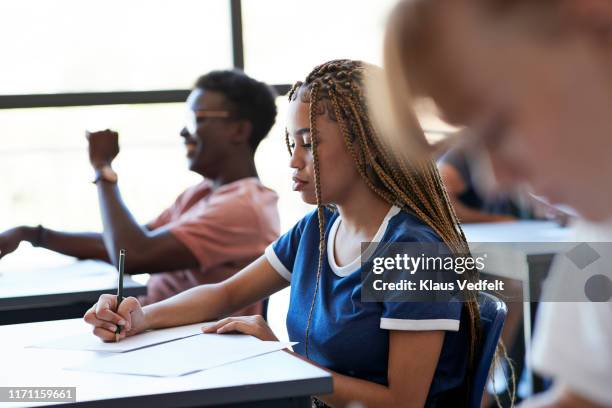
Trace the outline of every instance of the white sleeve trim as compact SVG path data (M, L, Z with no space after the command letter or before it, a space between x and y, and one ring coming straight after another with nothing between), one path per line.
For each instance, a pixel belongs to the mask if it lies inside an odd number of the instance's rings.
M460 320L450 319L402 319L386 318L382 317L380 323L380 329L392 330L421 331L440 330L449 331L458 331L459 329Z
M267 260L278 273L290 283L292 274L284 265L279 259L273 248L272 244L265 248L265 255Z

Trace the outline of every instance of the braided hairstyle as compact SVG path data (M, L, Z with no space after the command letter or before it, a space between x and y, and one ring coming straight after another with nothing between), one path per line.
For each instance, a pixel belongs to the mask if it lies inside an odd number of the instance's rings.
M324 224L324 206L321 200L320 175L317 149L318 135L316 120L317 115L325 114L339 125L345 144L363 181L381 198L389 204L398 206L403 210L414 214L438 234L454 254L469 254L468 245L435 165L429 158L415 159L407 162L399 158L378 134L367 112L364 78L368 70L380 69L359 61L347 60L333 60L318 66L307 76L304 82L297 82L289 93L289 100L294 101L299 97L302 102L309 103L310 128L314 169L314 177L319 229L319 252L315 291L310 308L305 338L305 350L308 358L308 337L319 284L325 247ZM469 373L473 365L480 329L479 311L476 295L467 293L465 306L470 324L469 336L470 340ZM463 274L463 278L472 281L476 280L476 271L469 271ZM292 154L288 132L286 139L288 151Z

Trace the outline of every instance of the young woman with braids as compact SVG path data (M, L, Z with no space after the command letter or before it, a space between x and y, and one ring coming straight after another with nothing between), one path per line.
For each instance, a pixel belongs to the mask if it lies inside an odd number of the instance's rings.
M222 318L237 309L291 285L291 297L287 321L290 340L299 342L294 348L297 354L329 371L334 378L334 393L315 400L316 405L344 406L353 401L360 401L368 407L465 406L471 351L477 340L478 310L474 299L464 302L361 302L360 254L362 242L427 242L444 244L455 253L465 253L467 245L448 200L435 166L431 161L400 162L381 143L368 117L363 89L364 63L338 59L316 67L303 83L298 83L291 89L287 137L295 190L300 192L304 201L317 205L317 210L308 215L268 248L263 256L235 276L219 284L200 286L162 302L141 308L134 298L122 302L117 313L112 313L116 297L104 294L85 316L86 321L95 326L94 334L107 341L113 341L115 324L127 326L119 337L131 336L150 328L161 328ZM206 327L203 331L222 333L238 331L266 340L276 340L274 335L261 317L229 317Z

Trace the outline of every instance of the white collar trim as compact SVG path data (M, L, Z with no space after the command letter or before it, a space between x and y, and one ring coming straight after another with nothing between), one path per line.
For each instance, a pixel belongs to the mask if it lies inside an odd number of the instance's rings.
M328 262L332 270L337 276L346 277L360 268L361 264L361 256L359 256L345 266L338 266L335 259L334 250L337 231L341 222L340 215L333 221L327 241L327 254ZM371 251L375 250L386 231L390 219L401 211L401 209L393 204L385 216L371 243L366 252L371 254Z

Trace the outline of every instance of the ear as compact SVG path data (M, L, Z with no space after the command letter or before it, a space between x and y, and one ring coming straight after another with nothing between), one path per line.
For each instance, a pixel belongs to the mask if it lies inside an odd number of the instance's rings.
M252 123L247 120L240 120L235 122L235 128L233 133L232 131L231 142L233 144L249 144L253 128Z

